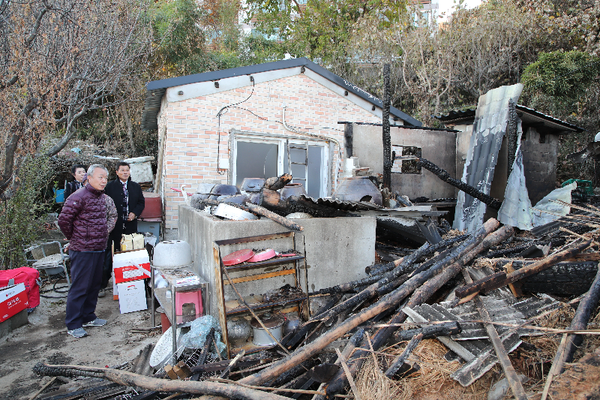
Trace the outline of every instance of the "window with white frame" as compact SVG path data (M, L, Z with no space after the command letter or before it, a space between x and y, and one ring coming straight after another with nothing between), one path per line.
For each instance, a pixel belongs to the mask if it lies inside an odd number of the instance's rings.
M315 198L328 196L329 182L329 142L298 137L270 136L247 132L233 132L232 137L232 181L235 185L240 186L244 178L268 178L286 173L290 173L294 178L292 182L303 184L308 195Z

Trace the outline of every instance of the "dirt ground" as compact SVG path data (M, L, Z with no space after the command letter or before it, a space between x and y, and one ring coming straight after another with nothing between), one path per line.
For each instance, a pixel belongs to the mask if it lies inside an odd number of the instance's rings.
M66 364L92 366L116 366L133 360L147 344L155 344L160 337L160 330L149 333L138 333L132 328L150 328L150 311L143 311L120 314L118 301L114 301L111 294L104 297L99 299L96 312L99 317L108 320L107 326L87 329L89 336L81 339L76 339L68 335L64 322L65 316L65 299L54 299L42 298L41 303L29 316L29 323L13 331L7 336L0 338L0 399L28 399L46 384L52 378L36 376L31 370L37 362L52 364ZM57 296L53 291L47 294Z

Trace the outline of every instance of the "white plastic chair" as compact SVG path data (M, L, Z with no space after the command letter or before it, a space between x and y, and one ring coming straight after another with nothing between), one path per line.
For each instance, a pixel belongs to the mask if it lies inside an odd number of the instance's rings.
M63 247L59 241L53 241L31 245L25 249L26 258L28 263L32 263L32 267L45 272L48 276L53 275L55 271L62 269L66 277L68 286L70 286L70 279L66 265L66 262L69 258L69 256L63 252Z

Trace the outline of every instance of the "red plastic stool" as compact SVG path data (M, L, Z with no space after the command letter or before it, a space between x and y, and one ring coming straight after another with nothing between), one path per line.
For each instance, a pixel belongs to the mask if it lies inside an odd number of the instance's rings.
M201 289L196 291L182 292L176 292L176 305L177 323L187 322L192 321L197 318L203 315L203 306L202 302ZM190 309L193 304L194 310L190 313Z

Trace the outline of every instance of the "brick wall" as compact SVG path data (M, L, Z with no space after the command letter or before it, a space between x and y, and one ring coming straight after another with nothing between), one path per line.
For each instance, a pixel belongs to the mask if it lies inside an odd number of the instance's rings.
M229 131L235 130L284 135L291 134L282 126L283 107L286 106L286 123L303 131L335 138L343 147L344 141L343 125L339 125L337 121L346 121L380 123L379 118L303 74L257 84L251 98L235 107L228 108L219 121L217 114L223 107L242 101L252 93L252 86L176 102L163 104L159 121L159 132L166 125L162 147L163 154L162 158L163 164L161 185L165 198L165 220L167 229L177 228L178 206L183 200L182 196L170 189L186 184L195 189L199 183L227 183L227 171L217 171L217 152L222 160L229 160Z

